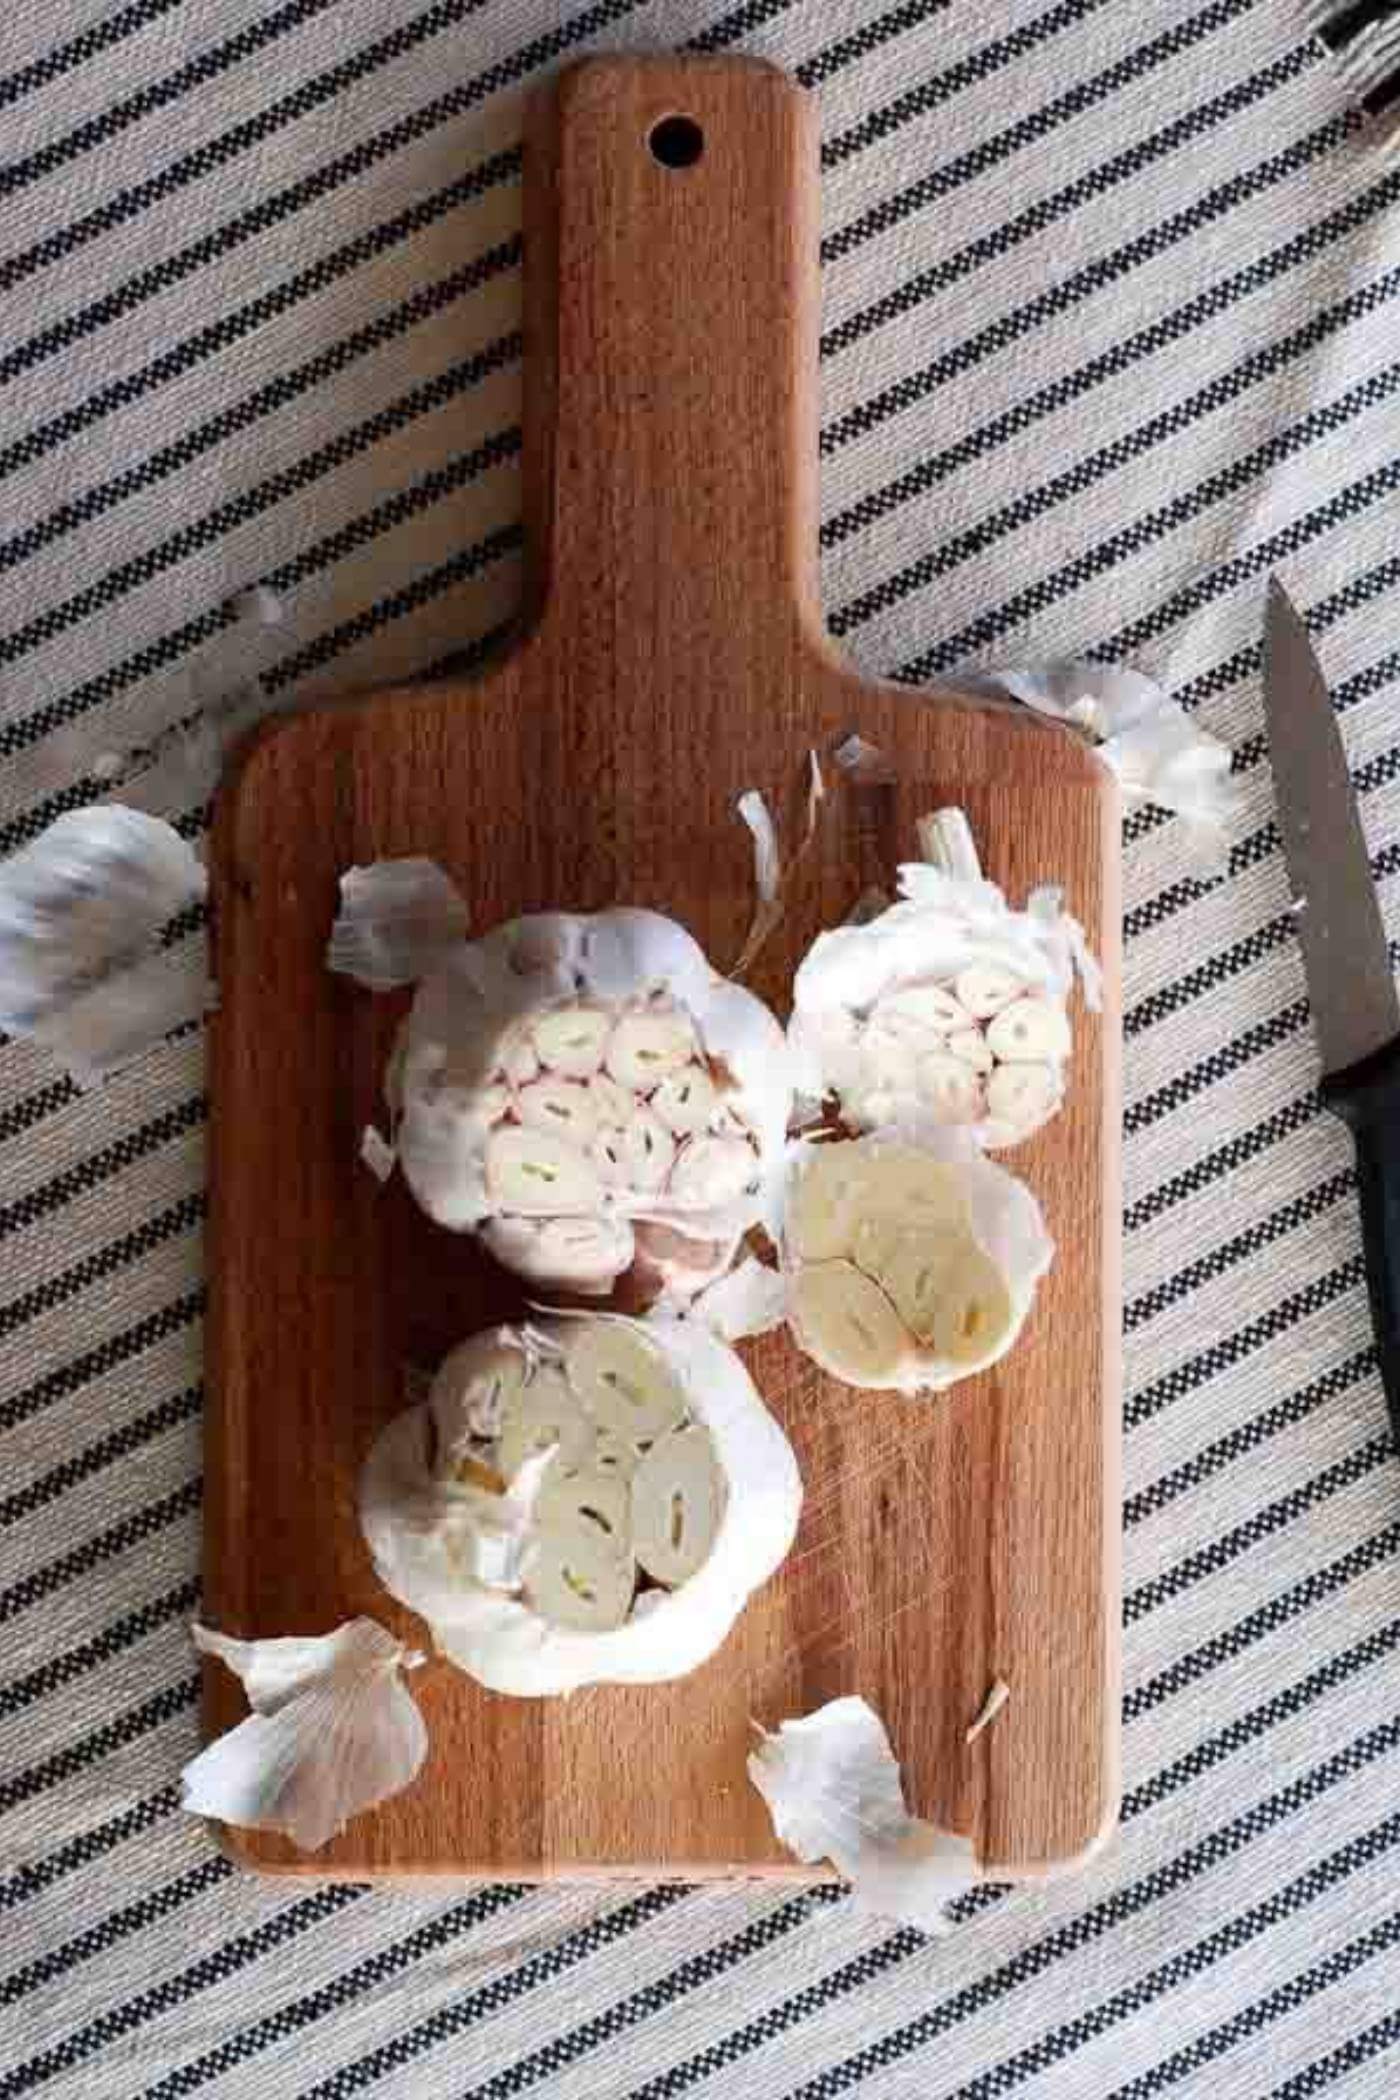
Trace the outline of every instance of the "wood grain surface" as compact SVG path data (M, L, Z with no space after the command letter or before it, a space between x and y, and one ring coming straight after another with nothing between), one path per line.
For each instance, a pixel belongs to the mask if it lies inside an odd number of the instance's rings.
M213 1022L205 1614L245 1637L321 1631L361 1611L424 1637L378 1588L354 1518L355 1477L377 1429L405 1403L405 1367L430 1367L463 1334L519 1310L471 1242L430 1225L397 1181L382 1191L356 1160L402 1001L374 999L323 967L341 870L385 855L432 854L453 872L480 930L523 910L639 902L678 916L723 968L739 953L752 903L751 849L732 807L747 786L793 806L806 753L856 727L895 761L898 786L873 800L840 793L752 982L781 1012L799 953L912 844L915 817L952 800L968 808L990 873L1017 897L1039 879L1060 879L1106 963L1106 1013L1078 1021L1068 1108L1013 1159L1043 1201L1060 1252L1023 1339L1004 1365L932 1402L859 1394L823 1379L779 1336L747 1350L760 1385L798 1454L807 1496L796 1549L710 1663L680 1683L535 1702L490 1695L438 1660L414 1675L432 1746L419 1781L308 1861L274 1835L231 1833L235 1854L262 1867L325 1874L820 1874L785 1857L744 1771L752 1716L769 1725L854 1689L885 1717L917 1811L968 1833L995 1872L1029 1872L1074 1859L1110 1824L1117 1799L1118 817L1108 779L1077 740L1018 711L861 679L823 637L816 578L816 150L814 106L788 79L756 63L667 58L592 60L564 74L536 118L527 171L527 521L533 557L530 615L515 650L480 678L396 690L280 719L257 734L221 791L212 853L220 1009ZM700 126L704 147L690 167L661 166L648 143L658 121L681 114ZM238 1719L242 1695L209 1664L204 1715L211 1733ZM1011 1703L971 1749L965 1727L998 1674Z

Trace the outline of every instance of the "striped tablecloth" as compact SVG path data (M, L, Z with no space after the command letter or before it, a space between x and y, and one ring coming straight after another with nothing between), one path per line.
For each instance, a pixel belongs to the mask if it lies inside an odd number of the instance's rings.
M83 1098L26 1044L0 1050L0 2095L499 2100L1035 2096L1035 2100L1393 2093L1400 2069L1400 1482L1369 1347L1347 1140L1322 1116L1261 739L1258 641L1264 575L1278 567L1311 619L1334 686L1382 879L1400 866L1400 534L1400 171L1362 146L1287 0L535 0L11 0L0 17L0 850L92 794L99 755L141 743L232 676L224 607L261 578L287 607L260 660L267 692L329 693L424 666L507 616L516 596L520 90L572 51L639 43L770 54L821 93L824 143L823 549L831 625L865 666L902 675L1087 650L1144 664L1233 745L1248 809L1224 879L1201 879L1172 824L1136 817L1127 837L1125 1804L1120 1838L1078 1878L978 1901L946 1944L881 1927L833 1896L734 1888L305 1889L242 1877L176 1809L176 1773L196 1741L189 1645L198 1549L203 1094L198 1041L184 1039Z

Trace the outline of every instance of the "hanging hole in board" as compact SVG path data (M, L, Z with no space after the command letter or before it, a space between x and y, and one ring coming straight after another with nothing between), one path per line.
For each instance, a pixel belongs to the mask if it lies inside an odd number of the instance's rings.
M652 156L661 166L678 170L693 166L700 158L704 149L704 135L702 129L692 118L682 115L672 115L661 120L651 129L648 142Z

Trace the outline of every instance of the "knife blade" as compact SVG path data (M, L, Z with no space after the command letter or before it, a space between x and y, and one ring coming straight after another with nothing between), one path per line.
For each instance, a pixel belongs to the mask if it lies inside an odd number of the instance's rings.
M1265 711L1281 833L1316 1037L1325 1074L1341 1073L1400 1035L1400 1005L1390 967L1385 931L1341 738L1328 689L1303 622L1277 578L1269 583L1265 625Z
M1265 711L1278 814L1314 1025L1323 1065L1321 1100L1350 1126L1355 1141L1365 1270L1379 1367L1394 1439L1400 1449L1400 1013L1380 906L1331 698L1301 618L1276 577L1269 584L1264 631Z

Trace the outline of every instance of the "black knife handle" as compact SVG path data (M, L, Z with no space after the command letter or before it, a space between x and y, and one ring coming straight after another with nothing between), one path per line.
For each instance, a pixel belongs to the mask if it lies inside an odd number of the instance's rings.
M1399 1037L1364 1060L1322 1081L1322 1102L1350 1126L1355 1141L1365 1264L1378 1359L1394 1440L1400 1450L1400 1041Z

